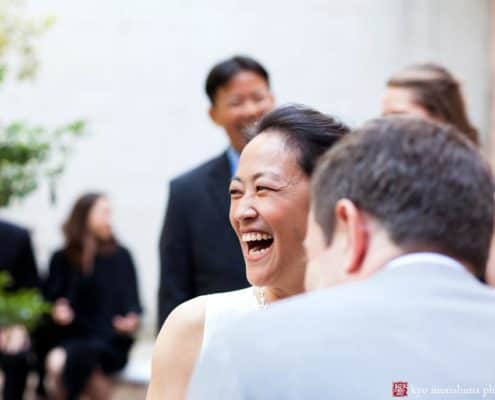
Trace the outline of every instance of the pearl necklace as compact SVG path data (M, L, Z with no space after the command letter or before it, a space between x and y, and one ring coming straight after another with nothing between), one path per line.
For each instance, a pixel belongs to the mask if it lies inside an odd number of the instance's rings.
M257 304L259 309L267 307L266 306L265 297L265 292L264 287L258 287L254 286L253 289Z

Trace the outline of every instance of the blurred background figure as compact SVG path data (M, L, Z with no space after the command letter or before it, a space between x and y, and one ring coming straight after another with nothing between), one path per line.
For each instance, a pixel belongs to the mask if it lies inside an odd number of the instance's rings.
M0 272L7 272L13 280L8 290L14 290L39 287L39 282L35 259L28 231L18 226L0 220ZM27 330L20 326L0 327L0 369L4 375L3 389L1 398L5 400L17 400L22 399L29 370L30 348L30 340Z
M236 56L216 64L208 74L205 87L210 103L209 114L213 122L224 130L229 140L229 146L221 155L174 179L170 185L170 193L165 220L160 239L160 282L158 298L158 330L171 311L182 302L200 295L226 291L247 287L248 283L245 276L243 259L238 241L230 225L228 216L229 204L228 186L231 178L237 168L240 153L247 142L247 129L274 106L274 99L270 89L269 76L267 70L258 62L250 57Z
M428 63L424 64L415 64L407 67L393 74L388 81L383 100L383 115L398 114L409 114L422 118L451 124L464 134L475 144L479 143L478 134L468 117L464 100L459 83L447 69L437 64Z
M383 115L398 114L407 114L434 121L447 123L453 125L478 147L479 145L478 132L469 119L461 89L461 85L446 68L437 64L427 63L411 65L393 74L388 80L383 100ZM492 241L491 254L489 258L485 280L495 288L495 241Z
M46 328L44 343L40 343L40 359L46 354L46 381L50 393L57 399L76 399L84 392L94 399L108 399L112 390L109 375L124 368L140 321L141 308L134 264L129 251L118 242L113 234L110 217L111 209L108 199L100 193L90 193L82 196L77 200L63 229L65 240L64 247L53 254L50 264L49 275L44 285L46 298L53 302L52 321Z

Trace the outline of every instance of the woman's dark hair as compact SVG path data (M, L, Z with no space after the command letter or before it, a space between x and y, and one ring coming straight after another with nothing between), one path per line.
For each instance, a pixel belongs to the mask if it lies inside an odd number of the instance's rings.
M249 71L255 73L265 80L269 87L269 75L266 69L257 61L247 56L234 56L217 64L211 69L207 77L205 88L208 97L209 97L211 104L214 104L216 94L219 88L225 85L237 74L244 71Z
M67 220L63 225L62 229L65 239L65 251L72 264L77 268L86 271L92 267L94 258L98 252L102 251L106 252L115 250L116 242L113 237L105 242L99 241L91 236L88 230L88 219L91 210L99 199L105 196L101 193L87 193L78 198L71 211Z
M442 66L430 63L411 65L396 73L388 80L387 86L392 87L404 88L412 91L415 103L423 108L434 118L440 121L451 124L466 135L473 143L478 144L478 135L477 131L470 122L468 118L464 100L462 94L460 84L449 71Z
M338 140L350 131L346 125L332 117L310 108L300 105L287 105L276 109L264 116L256 126L252 136L267 132L275 132L280 133L286 136L288 146L297 151L299 165L306 175L310 177L320 156L327 150L333 146Z

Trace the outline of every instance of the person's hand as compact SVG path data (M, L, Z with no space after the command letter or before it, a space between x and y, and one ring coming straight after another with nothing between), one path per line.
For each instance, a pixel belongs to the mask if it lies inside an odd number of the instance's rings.
M114 327L117 332L123 334L128 335L132 335L138 328L140 323L140 319L138 315L134 313L129 313L125 316L115 316L112 322Z
M67 299L63 298L59 298L55 303L52 309L52 318L56 324L64 326L69 325L73 321L74 317L74 313Z
M23 351L27 350L29 346L30 342L28 333L25 327L17 325L5 327L0 329L0 351L4 353L11 354L16 354Z

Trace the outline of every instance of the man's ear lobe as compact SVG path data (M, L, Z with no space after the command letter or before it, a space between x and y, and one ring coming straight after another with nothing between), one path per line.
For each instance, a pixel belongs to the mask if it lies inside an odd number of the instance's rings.
M215 107L214 105L211 105L208 111L210 118L216 125L220 125L218 119L218 118Z
M273 107L275 104L275 97L271 91L270 90L269 94L272 104Z
M347 245L348 261L346 268L346 274L354 274L360 271L367 252L369 241L369 236L366 222L366 218L363 212L357 208L353 202L347 199L342 199L337 203L336 210L336 215L338 222L345 231Z

